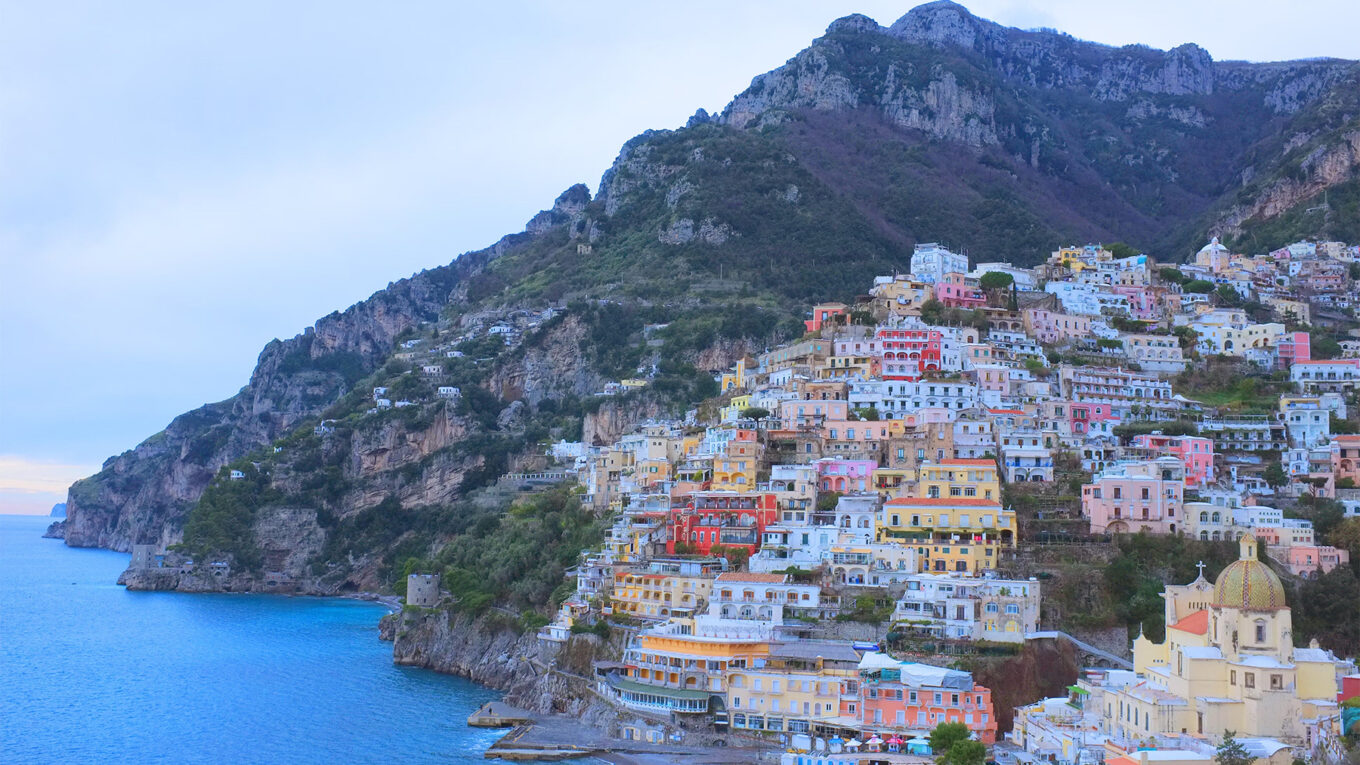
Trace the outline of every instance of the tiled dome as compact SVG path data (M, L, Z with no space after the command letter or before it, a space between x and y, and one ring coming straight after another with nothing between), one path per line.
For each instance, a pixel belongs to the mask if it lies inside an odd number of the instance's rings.
M1228 566L1218 575L1214 588L1214 605L1249 610L1272 610L1288 608L1282 582L1269 567L1256 558L1256 540L1249 534L1241 539L1241 558Z

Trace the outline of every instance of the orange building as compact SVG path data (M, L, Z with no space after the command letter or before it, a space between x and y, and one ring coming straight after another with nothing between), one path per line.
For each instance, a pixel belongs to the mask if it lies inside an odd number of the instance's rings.
M843 702L842 715L859 717L864 733L928 735L940 722L964 723L979 741L989 746L995 743L998 724L993 709L990 689L974 683L971 673L923 664L901 661L884 654L870 652L863 657L859 666L859 710L852 711L853 702Z

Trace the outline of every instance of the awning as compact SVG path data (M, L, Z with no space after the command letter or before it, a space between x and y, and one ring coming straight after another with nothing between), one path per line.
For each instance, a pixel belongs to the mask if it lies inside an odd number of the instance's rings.
M1083 689L1076 685L1067 686L1067 690L1072 693L1079 695L1088 696L1090 695L1089 691Z

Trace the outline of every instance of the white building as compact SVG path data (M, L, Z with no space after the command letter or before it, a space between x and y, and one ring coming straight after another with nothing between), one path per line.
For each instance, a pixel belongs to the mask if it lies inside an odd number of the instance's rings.
M916 245L911 260L911 272L918 280L932 284L943 280L943 275L949 273L966 274L968 270L968 259L966 255L951 252L937 243L922 243Z
M1022 643L1026 635L1038 631L1040 612L1040 585L1036 579L1016 580L969 577L949 574L919 573L906 577L906 590L894 609L893 618L899 628L918 635L955 640L988 640L997 642Z

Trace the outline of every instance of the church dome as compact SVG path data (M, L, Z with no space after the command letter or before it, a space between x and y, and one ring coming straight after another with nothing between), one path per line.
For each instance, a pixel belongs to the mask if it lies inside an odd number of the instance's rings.
M1219 574L1214 585L1214 606L1251 610L1276 610L1288 607L1283 586L1277 575L1264 563L1257 559L1256 548L1257 542L1249 533L1241 539L1240 559L1232 563Z

